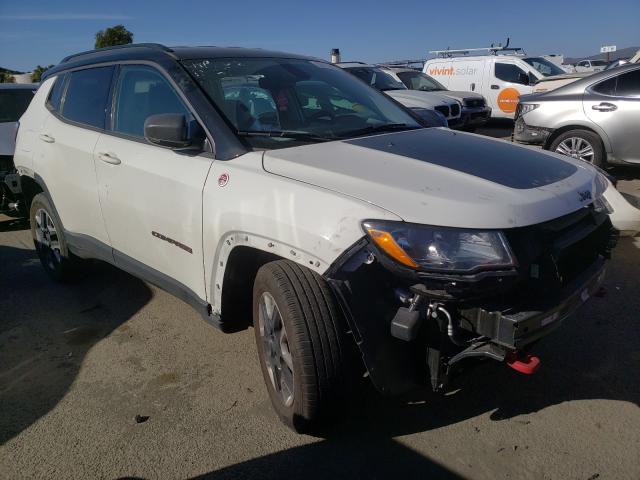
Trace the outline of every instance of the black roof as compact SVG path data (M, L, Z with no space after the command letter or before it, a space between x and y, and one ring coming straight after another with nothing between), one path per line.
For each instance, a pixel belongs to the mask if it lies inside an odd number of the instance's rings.
M266 58L270 57L281 58L312 59L311 57L295 54L259 49L252 49L237 47L198 46L183 46L169 47L155 43L141 43L109 47L82 52L65 57L58 65L46 71L43 75L42 80L63 71L82 66L106 62L129 60L147 60L151 61L172 60L181 60L203 58L227 58L232 57L239 58Z

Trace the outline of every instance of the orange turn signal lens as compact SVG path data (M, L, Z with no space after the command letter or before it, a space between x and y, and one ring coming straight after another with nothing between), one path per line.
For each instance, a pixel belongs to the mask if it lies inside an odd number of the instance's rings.
M396 242L390 233L385 231L368 228L367 230L370 236L373 240L383 251L402 264L414 268L418 268L419 265L410 257L406 253Z

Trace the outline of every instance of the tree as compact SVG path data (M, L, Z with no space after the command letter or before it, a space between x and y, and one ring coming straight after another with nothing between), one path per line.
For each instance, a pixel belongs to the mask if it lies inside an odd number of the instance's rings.
M33 71L31 77L32 82L36 83L41 81L42 74L47 70L53 67L55 65L51 65L43 67L44 66L37 65L37 66Z
M6 72L0 72L0 83L15 83L15 80L12 73Z
M131 44L133 41L133 33L129 31L122 25L117 25L97 32L95 36L95 48L102 48L117 45Z

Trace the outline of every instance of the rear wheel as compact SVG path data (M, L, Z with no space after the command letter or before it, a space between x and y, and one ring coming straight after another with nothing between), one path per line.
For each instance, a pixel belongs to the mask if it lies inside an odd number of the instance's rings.
M347 353L354 345L346 342L347 336L343 316L330 287L321 276L293 262L282 260L266 264L259 270L254 284L253 301L254 328L261 367L272 405L284 423L299 432L309 432L317 429L320 419L328 420L346 407L349 394Z
M61 224L49 200L44 194L40 193L33 198L30 210L30 220L32 236L37 253L46 272L56 281L63 281L70 280L75 274L80 260L69 251Z
M604 163L604 149L601 141L598 135L590 131L578 129L565 132L557 137L550 146L550 150L562 154L591 163L597 166L602 166Z

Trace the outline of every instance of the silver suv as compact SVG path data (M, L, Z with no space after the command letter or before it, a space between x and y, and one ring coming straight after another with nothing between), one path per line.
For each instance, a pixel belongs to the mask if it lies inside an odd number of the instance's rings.
M541 145L546 149L574 157L601 166L606 163L615 164L640 164L640 76L640 64L630 64L611 70L600 72L549 92L521 97L515 116L514 140L521 143Z

